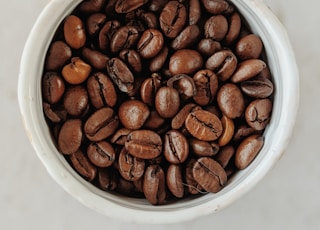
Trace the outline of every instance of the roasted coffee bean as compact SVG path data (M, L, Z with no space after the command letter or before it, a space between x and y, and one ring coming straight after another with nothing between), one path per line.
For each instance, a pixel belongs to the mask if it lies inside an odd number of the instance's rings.
M178 90L181 99L183 100L187 100L191 98L197 94L197 89L193 79L187 75L185 74L179 74L170 78L167 82L167 86L172 87Z
M70 15L65 19L64 26L64 37L66 42L71 48L78 49L84 46L86 41L86 34L84 26L82 20L78 17L74 15Z
M226 18L222 15L217 15L213 16L206 21L204 28L205 37L207 38L211 38L217 41L222 41L225 37L228 31L228 22Z
M235 150L233 146L231 145L227 145L220 149L219 153L213 158L224 168L228 165L231 159L234 155L235 154Z
M164 148L163 153L167 161L173 164L179 164L184 162L187 158L189 154L189 145L187 140L185 136L180 132L176 130L171 130L165 134L164 139Z
M203 59L202 57L197 51L189 49L183 49L175 52L171 57L169 63L169 69L171 74L174 75L181 74L185 74L190 75L194 73L198 70L203 66Z
M62 126L60 130L58 138L58 142L59 150L64 154L69 155L77 151L80 147L83 135L82 130L82 123L80 119L70 119L65 122Z
M236 54L239 58L243 60L250 59L255 59L260 57L263 47L263 44L261 40L257 35L254 34L250 34L246 36L241 38L236 45Z
M154 104L156 94L158 90L161 86L161 76L157 74L153 74L150 78L146 78L143 82L141 86L140 91L141 98L143 102L150 106L153 106Z
M201 16L201 9L200 0L190 0L189 3L189 25L193 25L197 24L200 20Z
M198 110L190 113L189 114L187 118L186 117L185 125L190 134L194 137L200 140L207 141L213 141L219 138L222 133L223 129L221 122L218 117L211 113L204 110Z
M115 7L115 11L118 13L127 13L133 11L143 5L149 1L147 0L118 0L116 3Z
M140 18L142 22L143 21L147 28L156 29L159 27L158 19L156 15L154 13L150 12L146 12L142 10L138 10L137 13L138 18Z
M175 116L179 109L180 101L179 92L175 89L170 87L164 86L159 89L156 94L155 99L155 107L160 116L164 118L171 118Z
M170 38L175 38L181 31L186 22L187 16L187 14L185 6L177 1L169 1L164 7L160 15L160 26L162 30L164 33L164 35Z
M43 102L43 110L45 115L51 122L55 123L59 123L66 120L67 116L67 114L66 110L62 107L54 107L48 103Z
M121 27L115 31L110 41L110 49L112 53L117 53L122 50L125 49L129 49L133 47L137 42L139 38L139 32L136 27L132 26L125 26Z
M166 189L165 174L162 168L158 165L151 165L149 166L148 166L145 172L144 178L143 187L144 194L147 200L153 205L155 205L164 204L166 200Z
M115 156L115 151L111 144L105 141L102 141L98 142L94 142L89 145L87 149L87 155L89 159L95 166L102 167L108 167L112 165L115 160L116 154Z
M158 112L156 110L152 110L147 120L144 125L145 128L153 130L157 130L164 124L166 120L160 116Z
M104 70L106 67L108 60L109 62L109 57L98 51L94 50L84 47L82 50L82 54L85 60L93 67L99 70Z
M42 94L45 100L51 104L55 104L56 103L62 98L65 91L65 85L63 80L58 73L53 72L49 72L44 74L42 81Z
M143 32L137 45L137 50L141 56L143 58L147 59L155 57L161 50L163 48L164 40L162 33L158 30L154 29L148 29Z
M194 101L198 104L202 106L208 105L208 104L212 102L218 90L218 79L216 75L211 70L205 69L206 70L201 70L196 73L193 78L195 86L196 86L196 93L193 97Z
M200 184L202 188L208 192L216 193L222 189L226 183L227 181L227 177L226 173L222 167L221 168L220 164L211 158L207 157L202 157L197 160L193 166L193 176L196 181Z
M263 71L266 67L266 63L263 61L259 59L248 59L250 60L246 60L240 63L239 64L231 79L232 82L234 83L238 83L243 81L248 80L256 76Z
M135 181L140 179L143 175L145 170L145 161L136 157L132 156L126 149L124 146L121 152L120 151L119 160L119 171L122 177L127 180L131 181Z
M166 180L167 186L169 190L175 197L182 198L184 195L184 185L182 177L182 173L181 166L179 165L172 164L168 167L166 175Z
M108 1L107 2L107 3L105 7L105 12L108 16L112 17L116 17L116 15L117 15L115 10L115 6L118 0L110 0Z
M97 172L97 168L93 165L90 162L81 150L78 151L70 155L70 160L75 170L81 175L88 181L93 181L96 176Z
M223 42L227 45L231 45L236 42L236 41L240 34L242 22L241 24L241 18L239 14L240 13L235 12L230 16L229 21L229 28L228 33L227 33Z
M201 40L200 40L198 44L197 49L203 56L208 57L212 55L218 51L221 50L221 45L220 43L216 41L211 38L205 38Z
M168 0L149 0L149 4L148 9L153 12L157 12L161 11L166 4L167 4Z
M119 129L115 132L110 141L111 143L119 145L125 145L125 143L127 139L127 137L132 130L126 129L127 128L122 128L120 129Z
M202 0L202 2L204 7L209 13L217 15L217 14L221 14L228 11L230 7L229 2L225 0Z
M82 86L75 86L67 89L63 100L64 108L66 109L67 113L73 116L80 116L85 111L88 106L89 100L87 90Z
M223 131L218 141L219 146L221 147L227 145L231 140L234 134L235 127L234 124L233 120L229 118L225 115L223 115L221 119L222 127L223 127Z
M98 171L98 183L100 188L105 191L115 190L117 188L119 179L118 180L118 176L114 169L108 168L99 168Z
M71 63L63 67L62 71L62 75L67 82L74 85L83 83L88 77L90 75L92 68L91 66L78 57L74 57L71 59Z
M91 14L87 20L87 31L90 36L97 35L95 34L99 33L106 20L106 15L102 13L93 13L95 14Z
M217 94L217 100L219 107L223 114L232 119L233 119L237 118L241 116L245 108L243 95L242 94L239 88L234 84L230 83L225 83L227 84L222 85L219 90Z
M253 134L255 134L260 131L258 131L245 124L246 125L241 125L240 127L236 128L233 138L233 141L238 142L249 136Z
M169 51L168 47L164 46L160 52L153 58L151 60L149 66L149 70L152 72L157 72L161 70L165 63L168 55L168 51Z
M107 71L109 75L113 81L118 87L120 91L127 93L133 92L134 88L134 77L132 73L126 65L121 59L117 58L113 58L111 59L110 59L107 65Z
M236 57L231 50L223 50L215 53L207 59L206 64L205 63L206 68L211 70L215 73L216 73L218 77L221 81L225 81L229 79L232 75L236 69L237 67L238 62Z
M92 141L100 141L112 135L118 127L119 123L119 120L117 116L112 109L108 107L105 107L98 110L89 117L84 126L84 131L86 135L87 138Z
M104 51L107 51L109 48L111 39L115 31L117 31L121 26L120 22L116 20L111 20L106 22L100 31L99 36L99 48Z
M176 38L172 41L171 46L174 50L177 50L189 48L198 40L201 33L201 32L198 26L196 25L192 25L188 26L180 32Z
M214 105L210 105L206 107L205 106L205 110L207 110L207 111L212 113L218 117L221 118L222 116L222 114L218 107Z
M252 101L247 107L245 113L245 118L247 122L248 125L256 130L263 130L269 122L271 117L272 105L272 103L270 99L259 99Z
M202 108L193 103L188 103L190 104L187 104L173 117L171 121L171 125L172 129L180 129L184 124L187 117L191 111L195 111L200 109Z
M195 195L195 194L204 193L203 190L202 186L194 179L193 173L193 169L195 162L196 164L196 159L192 158L187 162L185 169L185 179L187 188L189 193Z
M128 64L128 65L134 72L139 73L142 71L142 63L141 58L138 52L134 50L130 49L124 49L126 50L122 50L119 54L119 57L125 62Z
M91 103L92 103L95 108L99 109L105 106L109 106L111 107L115 106L115 105L117 101L117 93L113 84L111 80L108 76L101 72L99 72L89 77L87 83L88 95L89 93Z
M136 187L132 181L129 181L120 176L119 179L117 189L116 188L117 193L119 193L125 196L136 198L140 198L143 197L143 194L136 190Z
M127 137L127 142L126 140L125 146L128 152L132 155L139 158L144 159L151 159L155 158L161 154L162 150L162 141L160 136L156 133L150 130L138 130L131 132Z
M258 135L251 135L242 141L238 147L235 154L235 164L238 169L243 169L247 167L254 159L257 155L261 149L264 143L264 139L262 136Z
M57 41L53 43L52 43L48 51L46 59L46 63L45 66L48 71L56 71L60 70L63 66L69 62L72 56L72 51L71 49L65 42L61 41Z
M83 13L90 14L98 12L101 10L106 1L107 0L86 0L81 3L78 8Z
M273 91L273 85L272 81L267 78L259 76L258 75L257 77L250 79L241 83L241 90L247 95L251 97L258 98L266 98L272 95Z
M130 100L126 101L120 105L118 115L119 115L119 119L121 123L125 128L133 130L136 130L141 128L149 117L150 113L148 106L144 103L138 100Z
M193 138L189 141L192 152L198 156L202 157L206 157L205 156L209 157L213 156L217 154L220 148L219 144L215 142L211 142L203 141Z

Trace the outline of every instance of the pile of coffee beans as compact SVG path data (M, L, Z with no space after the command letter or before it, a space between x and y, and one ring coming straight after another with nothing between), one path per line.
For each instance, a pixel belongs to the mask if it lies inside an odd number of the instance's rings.
M101 189L128 196L145 198L153 205L169 203L181 198L212 192L217 193L226 185L229 178L236 172L247 167L255 158L264 144L263 132L271 117L274 86L265 58L262 40L252 33L236 7L228 0L182 0L178 1L158 0L88 0L82 2L62 21L53 38L47 53L42 80L43 110L57 148L79 175Z

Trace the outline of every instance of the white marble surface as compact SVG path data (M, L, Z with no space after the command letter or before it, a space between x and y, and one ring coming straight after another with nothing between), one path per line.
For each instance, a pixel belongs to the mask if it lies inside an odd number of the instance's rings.
M320 169L319 165L320 155L318 150L320 121L316 116L320 113L319 93L320 81L320 44L320 31L318 30L320 1L315 0L301 1L279 0L265 0L286 26L295 51L301 77L301 99L297 122L291 143L286 153L273 170L250 192L230 207L216 214L198 219L196 221L164 226L139 225L119 222L100 215L86 208L71 197L54 182L48 174L37 157L28 140L23 128L18 107L16 87L18 79L20 58L25 41L32 26L40 12L49 0L8 1L0 0L0 53L1 57L0 80L0 98L1 108L0 119L2 123L0 137L1 152L0 157L1 182L0 191L0 229L31 229L35 230L42 229L50 230L63 229L148 229L161 229L165 228L169 230L209 228L213 229L289 229L293 230L304 229L312 230L320 229Z

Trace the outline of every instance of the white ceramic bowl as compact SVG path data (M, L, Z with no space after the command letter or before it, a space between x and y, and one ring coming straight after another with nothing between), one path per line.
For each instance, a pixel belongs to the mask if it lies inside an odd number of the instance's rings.
M146 223L170 223L190 220L203 215L211 214L220 210L238 199L260 181L279 159L287 146L294 126L299 100L299 79L293 51L284 28L266 5L261 0L236 0L232 1L238 8L249 24L252 30L262 38L266 51L269 66L273 75L273 79L275 86L274 104L272 118L270 123L264 134L265 142L263 149L249 167L235 174L223 190L216 194L208 194L196 199L183 200L179 202L162 206L152 206L144 200L125 197L101 191L80 177L69 165L58 151L52 141L42 110L41 87L41 79L46 51L57 28L65 16L71 12L81 0L51 0L36 22L27 41L22 58L18 89L18 95L20 107L26 130L32 144L38 156L54 180L59 184L69 193L83 204L107 216L131 222Z

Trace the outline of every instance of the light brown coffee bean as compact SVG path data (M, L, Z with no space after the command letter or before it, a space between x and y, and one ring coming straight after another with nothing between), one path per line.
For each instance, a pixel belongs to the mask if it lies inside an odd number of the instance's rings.
M246 36L241 38L236 45L236 53L239 58L243 60L251 59L255 59L260 57L263 48L263 44L262 41L257 35L253 34L250 34Z
M161 50L163 47L164 43L164 39L162 34L159 30L153 29L148 29L143 32L137 45L137 50L141 56L143 58L147 59L155 57Z
M82 54L85 60L93 67L99 70L105 70L108 60L109 62L109 57L98 51L94 50L84 47L82 50Z
M151 60L149 66L149 70L154 73L160 71L164 65L167 59L168 53L169 50L167 46L164 46L160 52Z
M127 137L132 131L132 130L124 128L121 128L117 130L114 134L110 140L111 143L119 145L125 145L126 139L127 141Z
M204 157L206 156L209 157L216 155L219 151L220 147L218 143L214 142L210 142L198 140L199 139L192 138L189 143L193 153L197 155L197 156Z
M69 155L76 152L80 147L82 139L83 134L82 131L82 123L80 119L72 119L68 120L63 124L59 133L58 139L58 143L59 149L63 154Z
M228 31L228 22L226 18L222 15L217 15L213 16L207 20L204 26L205 36L207 38L211 38L217 41L222 41L225 37Z
M201 12L201 7L200 0L190 0L189 3L189 25L194 25L198 23L200 21L202 13Z
M177 51L170 57L169 64L169 69L171 74L174 75L181 74L185 74L189 75L193 74L198 70L202 68L203 64L203 59L202 57L197 51L189 49L183 49Z
M225 115L223 115L221 119L222 127L223 127L223 131L218 141L219 146L221 146L221 147L226 145L231 141L234 134L235 127L234 124L233 120L229 118Z
M71 47L75 49L78 49L84 46L86 41L86 34L84 26L82 20L78 17L74 15L70 15L65 19L64 26L64 37L66 41L67 44Z
M261 76L257 76L246 81L241 82L241 90L247 95L254 98L266 98L272 95L274 88L272 81L267 78Z
M224 0L202 0L203 5L204 7L209 13L217 15L217 14L221 14L225 12L227 12L230 7L228 1Z
M53 43L52 43L47 54L46 60L46 64L45 64L47 71L59 71L63 66L69 62L72 56L72 51L71 49L65 42L61 41L57 41Z
M93 165L92 164L84 154L81 150L78 151L70 155L70 160L75 170L83 177L88 181L93 181L96 176L97 172L97 168Z
M158 165L151 165L149 166L148 166L145 172L143 184L143 188L144 194L147 200L153 205L155 205L164 204L166 200L166 189L165 174L162 168Z
M252 101L247 107L245 113L245 118L247 122L248 125L256 130L263 130L270 121L272 109L272 101L269 99L259 99Z
M248 59L250 60L246 60L240 63L239 64L231 79L232 82L234 83L238 83L243 81L248 80L254 77L263 71L266 67L266 63L263 61L259 59Z
M78 57L74 57L71 59L71 63L63 67L62 71L62 75L67 82L74 85L83 83L89 76L91 72L92 68L91 66Z
M163 154L167 161L173 164L180 164L184 162L187 158L189 154L189 145L187 140L185 136L180 132L176 130L171 130L165 134L164 139L164 150Z
M221 44L217 41L216 41L211 38L203 38L203 39L199 41L197 48L197 49L203 56L208 57L212 55L218 51L221 50Z
M235 12L230 16L229 21L229 28L228 33L227 33L223 42L227 45L229 46L236 42L240 34L242 24L240 14L237 12Z
M184 195L184 186L182 177L182 173L181 166L179 165L171 164L168 168L166 174L166 180L167 186L170 191L175 197L182 198Z
M202 186L194 179L193 174L193 167L196 162L196 159L192 158L187 162L185 169L185 179L187 188L189 193L195 195L195 194L204 193L203 190Z
M235 150L233 146L232 145L229 145L222 147L219 152L214 158L223 168L226 168L230 161L234 155L235 154Z
M196 43L200 36L201 32L198 26L196 25L192 25L185 27L172 42L171 45L171 47L175 50L185 49L190 47L191 46Z
M177 112L178 112L180 104L180 100L179 93L176 89L170 87L164 86L159 89L156 94L155 101L155 107L160 116L164 118L170 118L174 117Z
M126 149L124 146L120 153L118 163L119 161L119 171L122 177L127 180L132 181L136 181L140 179L143 175L145 170L145 161L136 157L132 156Z
M100 167L108 167L112 165L115 160L116 156L115 151L111 144L105 141L101 141L99 142L93 142L88 146L87 151L87 155L89 159L95 166Z

